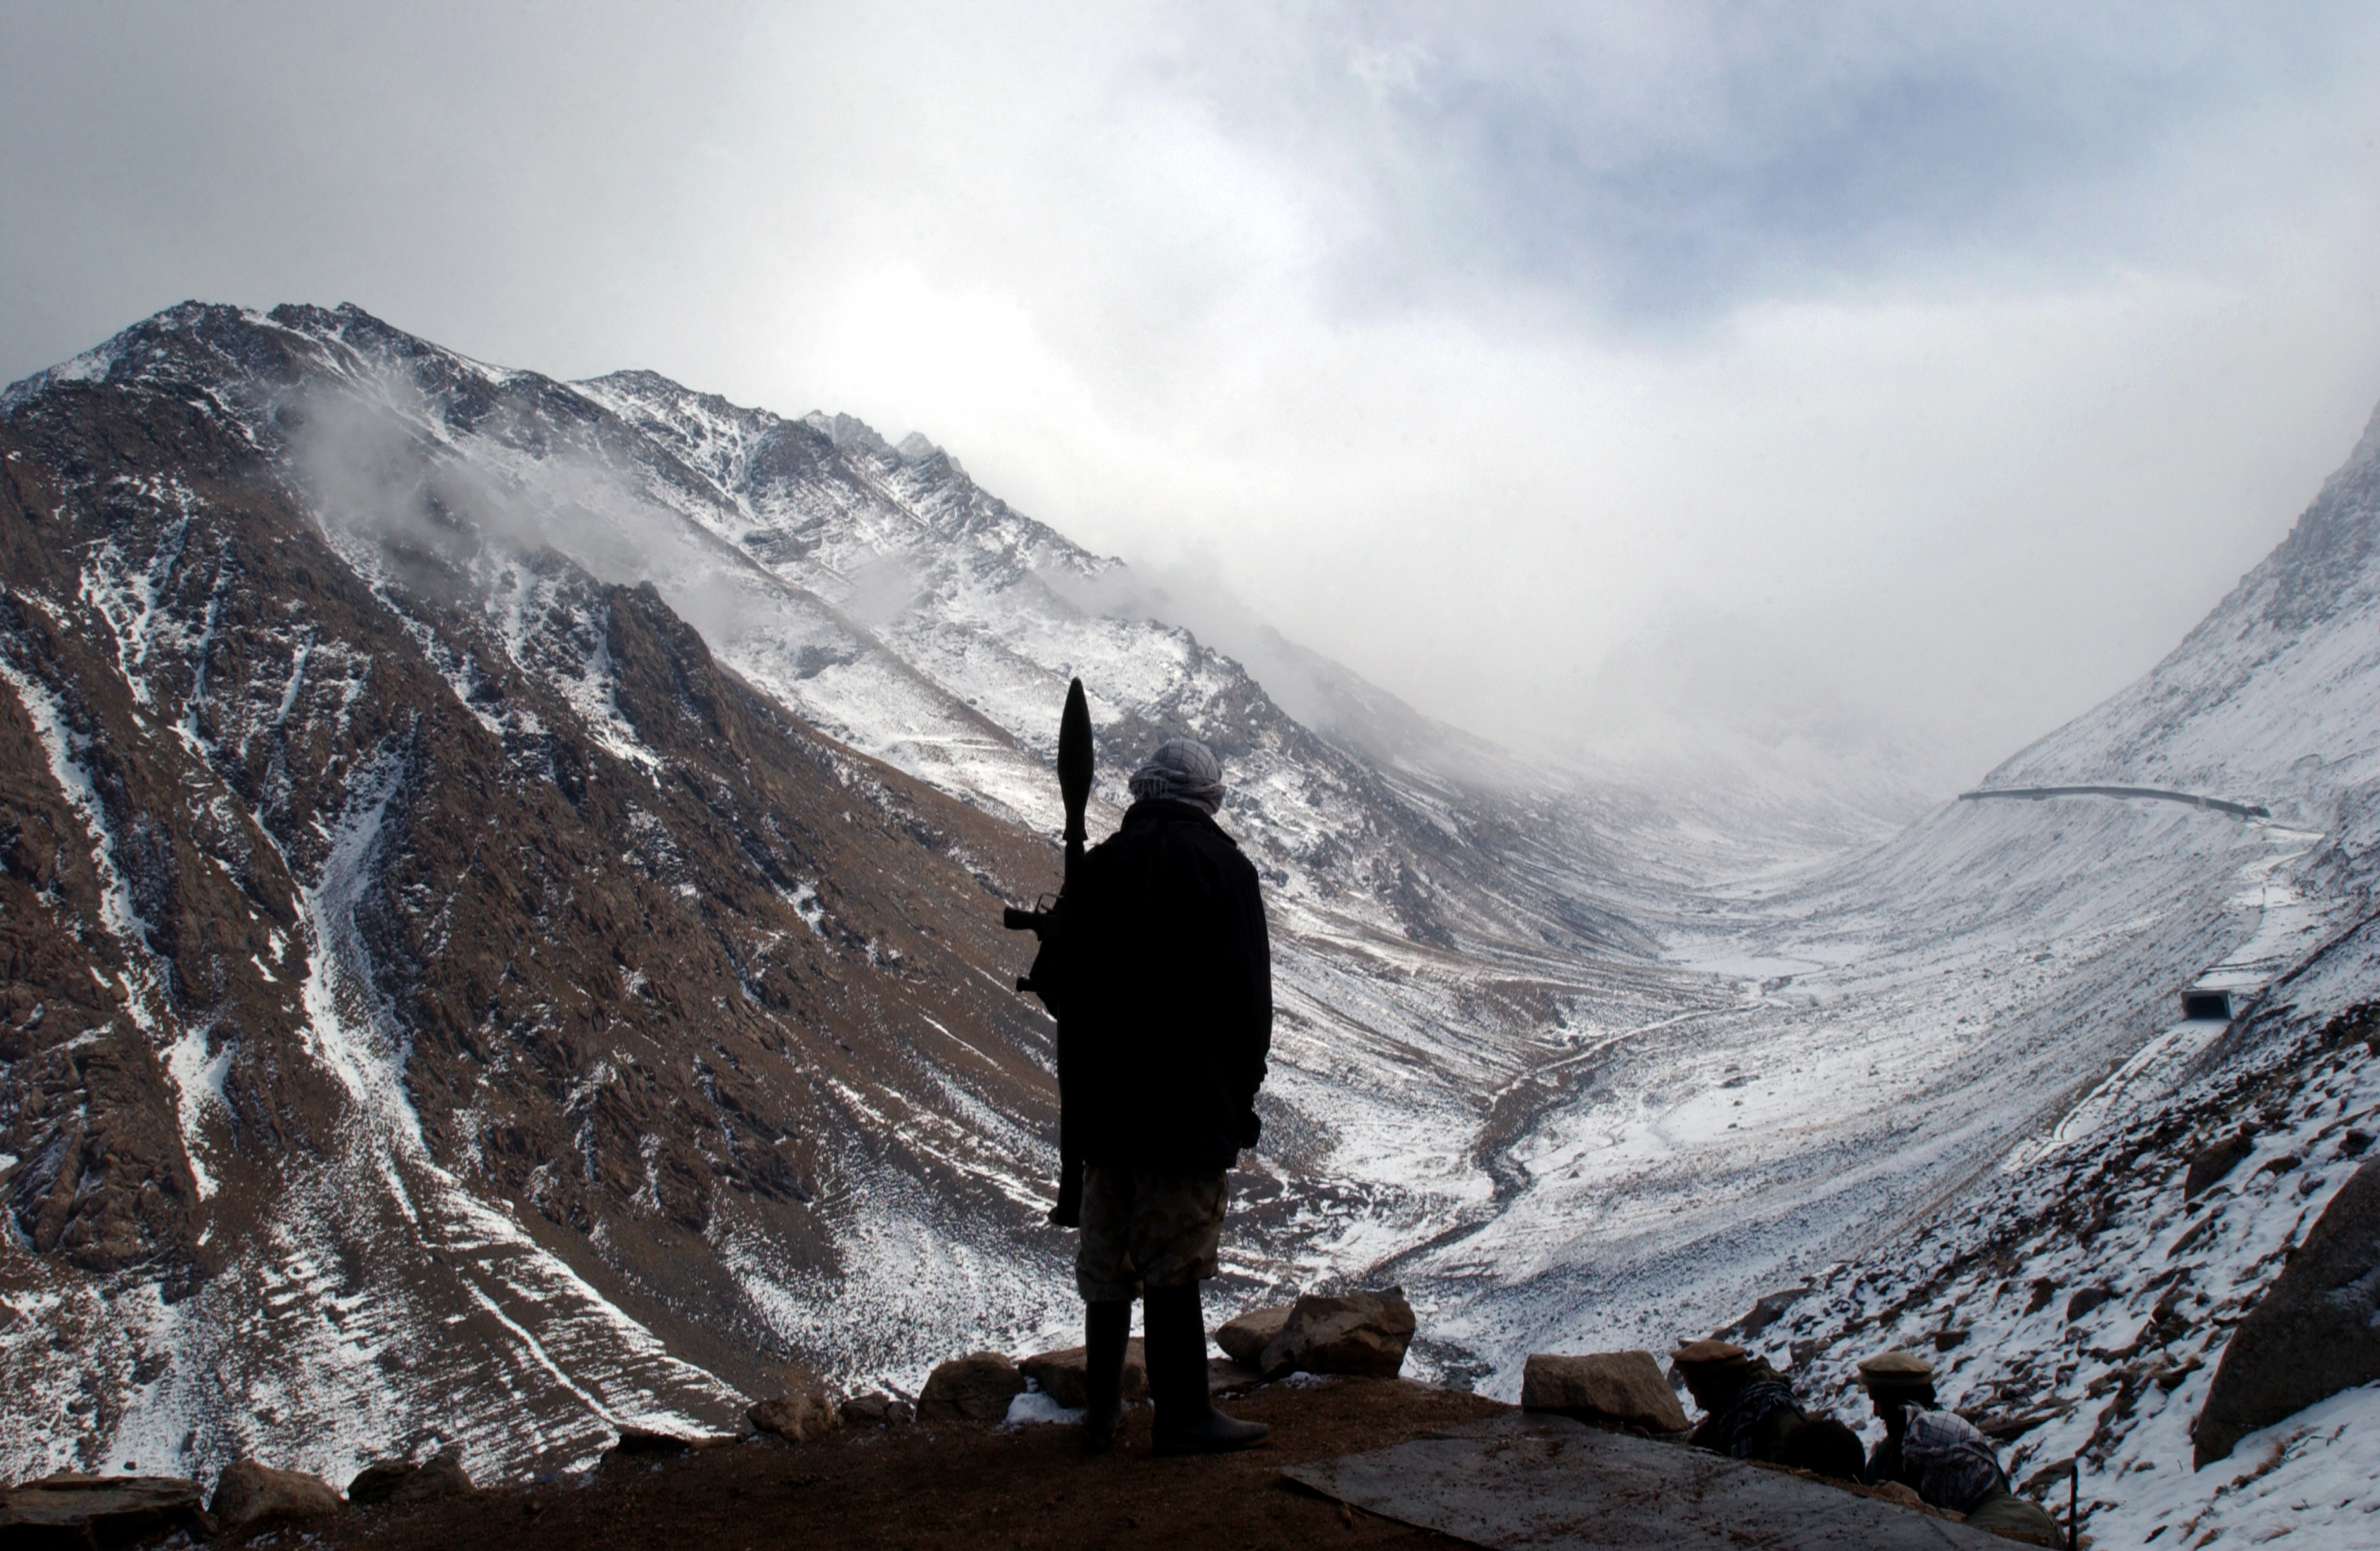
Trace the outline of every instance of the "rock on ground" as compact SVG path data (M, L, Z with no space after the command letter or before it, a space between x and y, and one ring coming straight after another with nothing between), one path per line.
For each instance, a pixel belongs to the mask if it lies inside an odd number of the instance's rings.
M752 1405L747 1413L754 1428L776 1435L792 1442L808 1442L840 1426L842 1419L838 1406L822 1387L813 1383L801 1383L789 1387L784 1392Z
M1025 1376L1006 1355L986 1350L946 1362L934 1368L920 1394L916 1410L920 1422L961 1421L995 1424L1005 1418L1010 1402L1025 1389Z
M2195 1468L2226 1458L2240 1437L2342 1390L2380 1379L2380 1158L2363 1163L2340 1189L2255 1306L2230 1336L2192 1431Z
M1214 1341L1233 1362L1253 1368L1260 1363L1264 1350L1280 1333L1293 1311L1290 1303L1249 1309L1224 1323L1214 1334Z
M630 1426L621 1428L613 1446L602 1457L606 1461L613 1458L640 1458L682 1455L693 1451L696 1446L694 1440L677 1434Z
M1811 1290L1810 1285L1803 1284L1771 1292L1759 1298L1752 1309L1733 1325L1723 1328L1718 1334L1720 1339L1749 1341L1760 1335L1792 1305Z
M239 1460L225 1467L219 1479L210 1511L222 1528L241 1533L271 1525L308 1525L334 1519L346 1510L347 1503L334 1488L319 1478L304 1472L273 1468L252 1460Z
M2076 1323L2096 1309L2113 1299L2116 1295L2114 1286L2105 1281L2100 1281L2078 1290L2069 1299L2065 1312L2065 1322L2070 1325Z
M419 1464L404 1460L382 1460L368 1465L351 1481L346 1494L349 1503L359 1506L387 1504L408 1505L470 1494L475 1488L458 1460L448 1455L440 1455Z
M847 1426L882 1426L906 1424L915 1421L915 1410L908 1402L880 1392L846 1398L838 1409L841 1420Z
M420 1467L409 1460L381 1460L366 1465L351 1481L346 1493L350 1505L371 1506L387 1502L398 1487Z
M1575 1355L1532 1353L1525 1361L1521 1404L1524 1410L1559 1412L1585 1421L1640 1428L1652 1433L1683 1432L1690 1424L1658 1362L1647 1351L1633 1350Z
M63 1472L0 1492L0 1543L8 1545L120 1545L177 1529L203 1537L210 1530L201 1509L202 1491L198 1482L176 1478L142 1476L102 1477Z
M2190 1160L2185 1176L2184 1202L2190 1202L2227 1176L2253 1148L2252 1134L2245 1126L2238 1132L2219 1139L2198 1151Z
M1299 1297L1279 1334L1264 1348L1257 1365L1269 1380L1293 1372L1391 1377L1397 1374L1416 1327L1413 1313L1400 1288L1368 1291L1333 1296L1309 1294Z
M1021 1373L1061 1406L1077 1410L1087 1404L1087 1348L1078 1345L1030 1356L1018 1365ZM1147 1396L1147 1374L1143 1341L1137 1338L1128 1340L1123 1375L1123 1400L1127 1403L1136 1402Z
M1862 1492L1718 1454L1545 1415L1508 1415L1446 1428L1388 1448L1287 1464L1281 1474L1355 1509L1479 1546L1561 1545L1585 1547L1854 1547L1861 1551L1981 1551L2000 1544L1985 1534L1879 1501Z

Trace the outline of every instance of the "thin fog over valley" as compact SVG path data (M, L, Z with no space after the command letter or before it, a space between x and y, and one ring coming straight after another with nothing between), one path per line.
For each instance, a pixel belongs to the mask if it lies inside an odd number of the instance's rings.
M1002 917L1061 889L1068 685L1085 691L1090 842L1116 834L1177 739L1220 760L1220 830L1253 872L1270 946L1270 1044L1203 1292L1215 1404L1273 1427L1220 1503L1491 1545L1773 1530L1781 1544L1987 1544L1985 1499L1842 1478L1813 1439L1901 1460L1888 1375L1914 1373L1993 1490L2103 1545L2360 1544L2380 1502L2380 324L2367 16L1882 7L1809 18L1761 6L1363 10L1234 6L618 10L298 17L263 6L143 19L11 6L31 68L0 161L0 1515L133 1513L156 1535L310 1525L330 1544L440 1544L443 1513L516 1511L556 1537L712 1533L662 1504L821 1486L815 1533L864 1540L912 1506L961 1545L1012 1510L966 1483L1114 1467L1100 1509L1172 1534L1130 1491L1186 1403L1150 1277L1112 1460L1046 1441L1104 1414L1073 1227L1050 1216L1083 1134L1049 958ZM1785 1387L1806 1452L1753 1443L1708 1363Z

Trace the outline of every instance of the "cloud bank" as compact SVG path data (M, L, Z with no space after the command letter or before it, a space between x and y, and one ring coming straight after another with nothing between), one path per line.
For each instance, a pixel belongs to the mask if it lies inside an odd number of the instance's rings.
M819 406L931 436L1025 511L1164 577L1192 626L1253 614L1461 726L1529 745L1597 751L1694 746L1698 728L1898 760L1947 790L2141 673L2281 535L2380 396L2380 101L2368 91L2380 18L2355 7L1742 5L1380 6L426 8L395 16L258 6L196 12L7 7L18 79L0 151L0 376L32 371L173 299L354 301L445 345L567 377L638 365L791 414Z

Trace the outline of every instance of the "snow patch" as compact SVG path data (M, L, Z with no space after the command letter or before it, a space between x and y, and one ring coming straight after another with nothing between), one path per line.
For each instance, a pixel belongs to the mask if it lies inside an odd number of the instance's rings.
M93 839L91 855L100 881L101 925L137 959L146 959L150 951L150 927L134 907L128 884L116 863L116 838L84 757L91 740L74 732L61 702L47 686L6 659L0 656L0 677L15 690L43 749L54 779ZM148 1010L141 1005L137 1014L148 1027Z
M206 1148L202 1145L204 1116L210 1105L229 1114L224 1085L232 1060L232 1044L227 1038L220 1050L209 1050L214 1025L187 1027L165 1052L165 1065L177 1091L177 1108L185 1148L201 1201L214 1194L217 1185L205 1162Z
M1002 1424L1010 1427L1042 1424L1081 1424L1088 1415L1086 1408L1066 1408L1050 1395L1033 1387L1014 1398Z
M408 772L401 757L383 752L351 783L345 808L329 835L330 844L316 882L300 890L307 944L307 972L301 994L312 1051L337 1077L362 1116L408 1151L426 1156L419 1117L404 1085L411 1039L371 981L370 962L356 922L356 910L372 883L385 816Z

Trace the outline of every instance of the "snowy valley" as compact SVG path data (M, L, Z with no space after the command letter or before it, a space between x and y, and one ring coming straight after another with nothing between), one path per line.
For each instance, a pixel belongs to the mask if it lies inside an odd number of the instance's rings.
M1006 506L921 436L892 444L848 418L747 410L639 371L570 385L462 358L356 311L185 305L0 396L6 547L0 921L12 959L0 1073L0 1405L66 1421L0 1444L12 1477L66 1464L199 1470L259 1448L338 1480L378 1454L448 1445L490 1473L583 1464L620 1424L715 1426L778 1363L906 1390L954 1351L1062 1344L1076 1320L1062 1237L1039 1221L1054 1161L1047 1021L1007 988L1030 947L998 931L998 908L1056 886L1055 713L1070 676L1090 690L1100 757L1092 832L1113 824L1135 755L1177 732L1215 744L1232 785L1223 818L1267 879L1280 1010L1262 1149L1245 1159L1220 1306L1303 1287L1401 1282L1422 1316L1411 1372L1512 1397L1529 1351L1647 1346L1733 1327L1850 1418L1852 1362L1896 1341L1944 1352L1947 1400L1991 1419L2026 1469L2079 1454L2102 1542L2325 1525L2380 1472L2360 1435L2380 1400L2353 1389L2193 1476L2187 1433L2229 1327L2351 1169L2349 1136L2380 1133L2380 1064L2350 1014L2377 998L2367 928L2380 803L2380 428L2368 434L2280 548L2141 683L1992 771L1983 789L2129 783L2244 801L2265 816L2102 795L1949 801L1899 827L1866 801L1762 805L1524 759L1431 723L1319 659L1293 694L1140 609L1130 573ZM2179 1181L2192 1153L2256 1117L2255 1152L2185 1211ZM2233 1015L2184 1021L2179 993L2215 970Z

